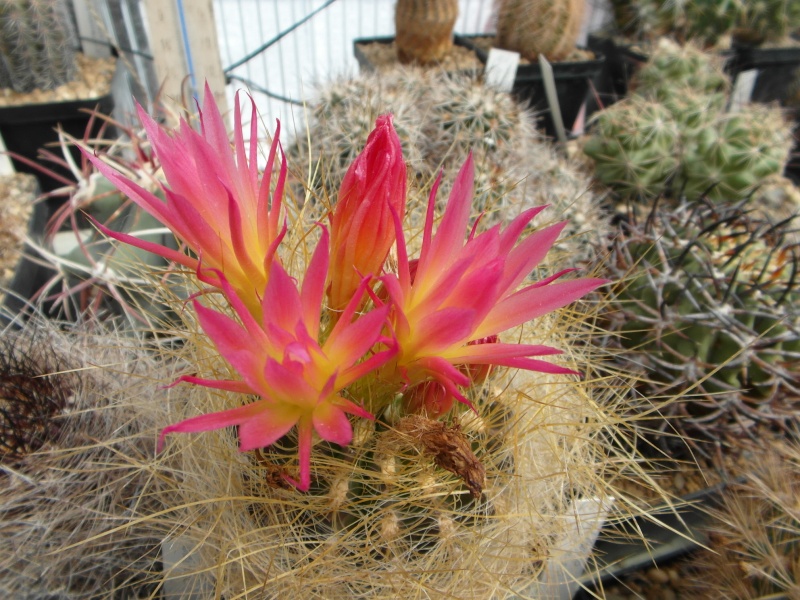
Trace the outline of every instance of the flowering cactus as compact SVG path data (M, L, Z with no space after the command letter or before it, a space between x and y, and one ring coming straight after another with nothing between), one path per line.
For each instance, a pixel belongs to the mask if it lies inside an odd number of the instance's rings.
M319 344L321 307L328 264L328 235L325 231L311 261L300 292L278 261L273 263L263 299L264 325L259 325L222 275L218 275L228 298L241 321L241 325L232 318L193 302L202 328L214 342L221 355L226 358L242 377L241 381L210 380L184 376L181 380L201 385L260 396L259 401L220 412L197 416L166 427L161 434L161 444L168 433L208 431L234 425L239 425L240 450L247 451L271 445L296 425L298 429L298 445L300 469L299 482L286 478L300 490L307 491L310 484L310 460L313 430L324 440L344 445L351 442L352 429L346 413L374 420L373 415L339 394L342 389L386 362L395 353L393 348L379 352L360 362L377 342L392 344L390 340L383 340L380 335L387 316L388 306L378 308L352 320L365 288L362 284L323 343Z
M263 175L259 177L257 162L259 150L257 135L258 118L255 105L252 101L250 140L247 148L242 133L242 117L237 95L234 116L235 140L232 148L223 121L210 89L206 84L200 134L182 119L179 129L171 134L163 129L138 105L138 112L155 154L161 164L167 183L163 188L166 201L136 184L88 152L83 152L99 171L142 208L169 228L192 253L186 254L122 233L112 231L100 224L95 224L109 237L152 252L200 273L204 282L219 288L222 284L218 274L222 274L255 317L261 319L260 294L264 289L277 246L283 236L281 209L284 184L287 172L285 158L281 159L279 175L273 194L270 198L271 177L279 143L280 123L276 129Z
M406 199L406 169L398 136L393 127L391 114L379 117L363 151L349 167L342 183L336 208L331 215L332 248L330 285L328 291L329 307L333 310L340 310L349 303L363 276L370 275L378 276L390 249L395 240L395 230L392 218L392 211L403 216Z
M471 405L457 386L468 386L472 379L458 367L500 365L544 372L566 374L573 371L530 357L560 353L557 349L546 346L503 343L497 341L498 334L571 303L604 283L602 279L588 278L554 282L570 269L517 290L524 279L543 259L566 224L562 222L535 232L516 245L525 228L545 207L527 209L503 230L499 225L477 236L473 230L464 244L464 237L470 215L474 178L474 168L471 154L457 176L439 228L433 233L434 204L440 178L431 191L419 260L409 262L400 222L396 217L398 260L398 275L388 274L382 278L394 306L392 322L400 353L390 367L407 385L435 380L444 390L434 402L423 402L430 417L448 411L453 399Z

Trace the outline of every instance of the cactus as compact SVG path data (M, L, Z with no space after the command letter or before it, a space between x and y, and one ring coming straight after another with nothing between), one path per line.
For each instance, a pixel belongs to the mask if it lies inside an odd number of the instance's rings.
M626 196L645 198L657 196L664 193L671 178L678 170L679 163L674 151L679 142L679 130L670 112L661 104L635 96L626 101L618 103L599 113L595 118L594 135L585 143L583 151L595 161L596 176L604 183Z
M747 457L746 466L729 473L732 482L724 492L721 501L710 512L711 518L705 528L712 551L702 552L693 561L687 578L686 597L710 600L721 598L741 599L770 598L800 598L800 513L796 502L800 491L800 449L796 441L772 440L768 443L746 444L743 454Z
M643 225L633 218L614 242L608 264L614 277L628 277L615 291L616 309L609 317L609 328L630 353L630 361L641 366L649 382L645 384L649 398L667 394L685 394L685 401L671 405L669 415L682 417L660 424L660 428L675 427L691 436L719 439L726 433L741 433L757 421L778 424L794 419L792 410L800 394L800 324L797 307L800 279L796 244L788 241L790 222L771 223L731 206L683 204L671 210L655 210Z
M0 389L2 404L0 458L0 537L0 598L53 598L68 600L147 597L158 592L149 580L162 565L158 550L166 534L133 525L119 529L141 511L156 512L160 506L151 498L152 480L138 466L150 462L154 456L152 418L164 398L164 391L149 389L149 378L163 369L140 341L110 332L89 334L80 326L60 324L36 317L19 330L5 329L0 347ZM131 397L150 398L149 414L136 415L132 405ZM109 364L121 365L118 370L97 368ZM104 329L96 322L93 329Z
M453 28L458 15L458 0L397 0L395 16L396 32L396 42L398 57L401 63L417 63L423 65L439 61L451 50L453 42Z
M595 160L598 178L622 195L650 198L662 195L684 195L689 201L705 196L715 200L738 201L748 196L767 178L781 173L788 160L791 146L791 128L778 109L751 104L732 114L724 113L730 84L718 61L697 48L689 45L681 47L664 39L635 79L635 95L596 115L594 133L584 145L584 152ZM629 131L632 123L644 132ZM673 181L664 181L670 175L674 175Z
M682 161L682 175L685 185L684 192L690 199L704 195L713 200L734 200L748 196L768 177L780 174L788 160L792 144L791 130L780 109L763 105L748 105L736 113L719 116L713 125L697 131L693 145L687 148Z
M77 40L71 24L67 4L62 0L11 0L0 3L0 87L12 89L17 92L24 93L37 89L53 89L74 79L77 72L76 54Z
M526 59L533 61L541 54L551 61L563 60L574 50L584 14L584 0L497 0L497 38L496 43L498 47L519 52Z
M736 25L733 31L734 38L738 41L747 44L761 44L765 42L780 43L785 42L788 36L800 28L800 4L795 0L767 0L751 1L741 0L740 10L736 16Z
M507 208L548 204L569 223L560 246L579 261L588 260L595 254L591 239L602 237L609 227L608 216L603 213L594 195L588 191L589 179L576 165L558 156L536 130L533 118L509 94L484 86L465 76L443 76L439 73L417 68L403 68L392 71L334 82L321 89L314 104L314 119L310 124L310 150L305 143L307 138L298 139L296 146L287 149L291 164L306 165L310 154L313 171L318 164L322 173L306 211L317 211L320 218L324 216L331 199L335 199L346 168L364 143L376 115L392 112L405 157L417 185L428 185L442 169L455 169L471 150L475 156L476 174L474 210L485 213L480 226L495 224ZM447 194L449 183L446 179L440 193Z

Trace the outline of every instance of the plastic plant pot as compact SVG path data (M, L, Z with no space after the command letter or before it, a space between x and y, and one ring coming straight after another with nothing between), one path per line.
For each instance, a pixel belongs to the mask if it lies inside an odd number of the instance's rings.
M796 97L800 88L800 46L776 47L765 48L752 46L736 45L734 49L734 55L731 68L734 76L738 75L744 71L757 70L757 76L752 90L751 101L767 103L776 101L793 112L795 118L800 118L800 98Z

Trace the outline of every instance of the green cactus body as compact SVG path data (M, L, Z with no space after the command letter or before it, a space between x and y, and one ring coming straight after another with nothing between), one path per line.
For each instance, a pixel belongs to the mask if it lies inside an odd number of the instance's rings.
M784 42L789 35L800 27L800 3L795 0L741 0L740 8L736 15L736 22L733 31L734 38L738 41L749 44L761 44L765 42Z
M601 181L626 196L645 197L656 196L664 192L669 179L677 171L678 162L675 156L675 149L679 142L679 130L669 111L661 104L634 96L603 111L596 117L594 135L584 144L584 152L596 161L596 174Z
M791 131L779 109L758 105L748 105L739 112L718 117L714 125L698 131L695 137L695 145L689 148L683 157L682 172L686 197L695 198L704 195L713 200L738 200L747 196L769 176L780 174L788 160L792 142Z
M615 242L609 263L619 276L628 275L615 294L619 311L611 317L610 328L621 333L620 341L650 380L648 394L682 393L688 400L670 408L689 418L685 421L671 422L671 426L688 427L710 435L738 427L744 422L779 421L787 416L784 402L797 400L800 359L800 320L796 306L799 294L796 248L783 238L789 230L786 222L776 225L752 218L737 208L713 208L683 204L672 211L656 211L644 226L632 221Z
M398 0L396 5L395 20L398 57L401 63L429 64L440 60L451 50L453 43L453 30L458 14L458 0Z
M534 62L540 53L552 61L562 60L573 51L583 18L584 4L583 0L499 0L498 5L497 32L497 47L519 52L525 58Z
M37 89L52 89L72 80L78 70L75 57L77 42L70 20L67 7L63 0L6 0L0 4L0 87L12 89L17 92L24 93Z

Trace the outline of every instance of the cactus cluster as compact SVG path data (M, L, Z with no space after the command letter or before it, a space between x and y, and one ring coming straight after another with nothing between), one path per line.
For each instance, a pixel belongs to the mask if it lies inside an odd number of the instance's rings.
M702 552L691 561L686 578L686 597L710 600L721 598L800 598L800 513L797 502L800 491L800 449L796 441L773 440L769 443L749 444L744 449L744 464L730 473L733 482L725 489L721 502L711 510L711 520L705 528L712 551Z
M449 52L453 44L453 30L458 14L458 0L398 0L395 9L396 43L399 61L404 64L415 63L423 65L439 61Z
M642 68L635 81L635 92L631 97L604 110L595 117L593 134L584 145L584 152L595 161L597 174L601 181L625 197L651 198L666 194L676 196L685 195L690 201L703 196L716 200L737 201L750 195L765 178L781 173L788 159L792 143L791 130L780 109L759 105L746 105L734 113L724 113L730 84L719 63L711 56L692 46L681 46L663 39L648 64ZM633 126L644 132L658 132L660 135L625 135ZM670 155L661 161L655 158Z
M795 408L800 398L800 315L796 306L800 295L800 277L796 242L791 241L791 220L774 224L730 205L683 204L673 209L655 210L643 224L631 218L614 242L607 262L614 278L622 280L615 291L615 310L610 313L608 326L626 350L631 361L643 368L648 397L682 394L684 400L670 405L668 415L681 417L659 425L663 430L674 426L688 435L715 439L732 432L740 432L759 422L778 424L793 421Z
M76 55L78 44L65 0L10 0L0 3L0 88L9 88L21 93L26 93L36 89L53 89L74 79L77 72Z
M550 61L564 60L574 49L583 19L584 5L583 0L497 0L497 36L496 43L497 47L519 52L521 56L531 61L535 61L541 53Z
M290 164L302 167L311 155L311 171L322 174L312 188L311 201L304 210L316 210L321 219L334 200L347 167L365 142L372 123L379 114L391 112L414 183L412 189L427 185L444 169L454 169L472 151L476 167L474 210L485 213L480 225L487 226L498 222L507 208L550 204L557 213L570 222L560 247L579 260L587 260L595 254L591 242L598 240L609 230L609 219L589 189L590 181L575 164L557 155L536 130L533 118L508 94L485 86L466 76L448 76L417 68L402 68L376 75L368 75L332 82L321 89L313 106L314 118L309 124L311 148L306 145L306 136L301 136L294 147L289 148ZM440 194L448 193L448 182L445 178Z
M759 44L766 42L782 42L800 26L800 5L793 0L693 0L686 2L671 0L641 0L634 2L627 0L615 0L615 18L621 31L634 34L641 38L653 40L658 37L668 35L684 41L690 40L705 47L721 46L732 38L740 43Z

